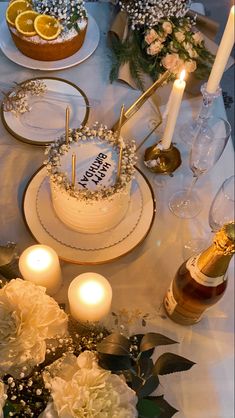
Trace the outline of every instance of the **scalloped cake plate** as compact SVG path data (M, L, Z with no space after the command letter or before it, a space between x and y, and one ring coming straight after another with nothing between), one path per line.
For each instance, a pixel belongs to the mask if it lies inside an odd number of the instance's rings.
M4 111L2 104L1 109L1 118L6 129L17 139L24 142L36 145L45 145L55 141L59 137L65 133L65 117L66 107L70 106L70 128L75 128L81 124L86 124L89 114L89 102L84 92L74 84L64 79L52 77L37 77L33 79L23 81L24 84L27 81L39 79L45 82L47 89L43 95L37 96L29 95L29 101L30 111L21 114L17 117L11 112Z
M34 237L39 243L51 246L57 253L60 258L65 261L78 264L100 264L113 261L128 253L142 243L150 231L154 220L155 212L155 203L153 191L148 181L142 173L137 168L136 177L132 184L131 199L127 213L124 219L115 227L108 231L98 234L83 234L72 230L65 226L56 216L51 202L49 181L47 177L46 167L43 167L38 170L30 180L26 188L23 203L23 213L26 224Z
M10 34L7 24L5 20L1 23L0 30L1 35L0 38L0 47L2 51L7 57L9 59L15 63L24 67L37 70L50 71L66 69L81 63L91 56L96 49L99 43L100 35L99 28L95 20L92 16L88 14L88 25L85 40L80 50L71 56L67 58L61 60L55 61L41 61L32 59L24 55L18 50L13 41Z

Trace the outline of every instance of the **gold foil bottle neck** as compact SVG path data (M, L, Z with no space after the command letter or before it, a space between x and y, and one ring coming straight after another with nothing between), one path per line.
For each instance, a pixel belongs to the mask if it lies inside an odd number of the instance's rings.
M225 255L231 255L235 253L235 222L231 222L229 223L224 225L222 229L216 233L214 239L214 243L218 251L220 251Z

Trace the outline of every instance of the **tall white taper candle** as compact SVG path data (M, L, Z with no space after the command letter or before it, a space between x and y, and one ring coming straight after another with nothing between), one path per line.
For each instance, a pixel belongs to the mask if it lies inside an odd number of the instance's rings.
M185 70L182 70L181 74L179 79L175 80L172 90L170 98L169 108L168 113L166 125L162 140L161 142L163 149L169 149L170 147L174 132L175 127L181 104L186 84L184 80L185 74Z
M222 39L220 43L214 63L207 84L207 92L212 94L215 93L219 85L225 69L228 60L232 49L234 44L234 24L235 6L232 6Z

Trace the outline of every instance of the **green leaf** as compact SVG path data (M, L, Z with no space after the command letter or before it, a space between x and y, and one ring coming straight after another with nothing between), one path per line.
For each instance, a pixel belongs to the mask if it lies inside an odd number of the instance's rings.
M164 375L176 372L188 370L192 367L195 363L185 358L180 356L173 353L163 353L157 360L155 364L153 369L153 373L156 375Z
M136 393L140 389L143 384L143 379L142 379L138 376L136 375L132 375L131 386L131 387Z
M100 367L105 368L103 369L109 370L115 372L124 370L128 370L132 367L131 358L128 356L121 356L106 354L98 353L99 362Z
M148 333L143 336L143 337L140 344L140 351L142 352L147 351L157 346L174 344L177 343L177 342L161 334L157 333Z
M148 400L155 402L155 404L159 407L160 411L161 411L159 416L157 417L160 418L171 418L174 414L178 412L178 410L177 410L173 407L165 400L163 396L151 397L153 396L149 397L148 396Z
M97 346L97 350L99 353L115 355L120 356L125 356L130 355L130 350L131 342L127 338L122 335L117 333L113 333L108 336L104 339Z
M149 377L137 392L138 399L139 398L143 398L148 396L154 392L157 388L159 384L159 380L157 376L155 375L153 375Z
M140 377L146 379L151 376L153 368L153 363L152 359L151 359L147 357L143 357L141 356L137 364L138 372L138 373Z
M74 27L78 34L79 32L80 34L80 28L77 22L75 22L74 25Z
M148 399L141 399L137 404L137 409L139 414L139 418L160 418L161 416L161 411L157 404L154 402Z
M138 351L140 351L140 345L142 340L144 336L144 334L137 334L130 337L130 340L132 344L137 346L138 347ZM141 358L150 358L152 355L154 351L154 349L152 349L141 353Z
M20 407L18 405L14 404L7 400L3 409L3 411L4 415L2 415L6 418L10 417L10 413L16 413L20 411Z

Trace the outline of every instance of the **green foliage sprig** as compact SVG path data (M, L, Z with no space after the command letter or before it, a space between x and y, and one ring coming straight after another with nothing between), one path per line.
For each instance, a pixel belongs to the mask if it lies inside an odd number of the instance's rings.
M140 418L171 418L177 411L161 396L152 396L152 393L159 387L159 376L182 371L189 370L195 363L181 356L171 353L165 353L159 356L155 362L151 358L157 346L176 344L177 342L161 334L157 333L137 334L128 339L122 335L114 333L103 339L97 346L97 350L99 358L99 364L102 368L110 370L115 373L120 373L124 375L129 386L135 391L138 398L137 410Z

